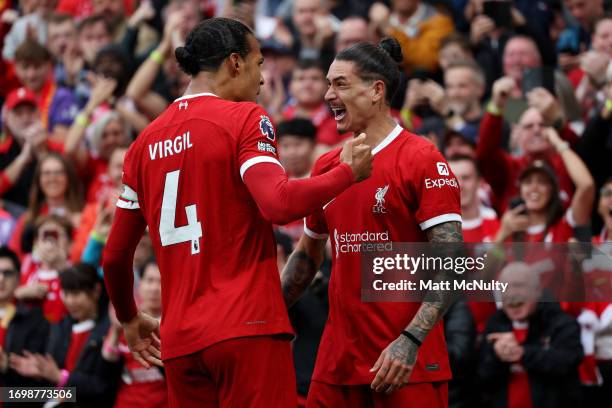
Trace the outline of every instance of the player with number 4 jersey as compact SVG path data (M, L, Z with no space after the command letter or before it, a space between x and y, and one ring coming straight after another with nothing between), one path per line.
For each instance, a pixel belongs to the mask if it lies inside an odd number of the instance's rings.
M296 405L295 379L290 346L292 331L281 292L272 223L284 223L307 215L370 173L371 151L360 139L346 144L341 165L334 171L317 178L289 181L278 159L274 126L263 109L254 103L262 82L261 65L263 61L258 43L248 27L234 20L215 18L200 23L176 51L179 65L193 77L184 97L178 99L139 136L127 153L124 165L124 191L117 203L117 209L104 256L105 279L111 300L124 327L127 341L137 360L146 365L163 363L166 369L170 407L287 407ZM162 293L161 347L157 323L136 309L133 296L132 261L134 250L147 225L161 273Z

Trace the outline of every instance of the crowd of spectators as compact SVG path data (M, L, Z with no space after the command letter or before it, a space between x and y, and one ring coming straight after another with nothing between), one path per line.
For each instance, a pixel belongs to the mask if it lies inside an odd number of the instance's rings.
M584 271L599 271L602 291L612 292L612 103L612 0L5 0L0 2L0 104L0 385L5 386L77 386L79 403L87 407L167 406L163 369L143 369L131 356L103 286L100 260L121 186L122 166L126 151L137 135L186 89L190 77L179 69L173 53L200 20L216 16L236 18L253 28L265 59L259 102L277 125L278 153L290 178L308 177L316 158L353 135L337 133L334 116L325 102L327 69L338 51L362 41L374 42L391 35L402 45L402 82L392 101L393 117L406 129L435 143L447 159L460 184L464 240L475 243L547 243L592 242L604 259L584 261ZM453 378L450 389L450 406L530 407L608 406L612 399L612 294L607 302L566 303L527 301L518 304L509 297L496 302L457 302L444 318ZM302 299L288 311L297 334L293 346L299 395L306 396L319 342L327 314L328 260ZM161 312L160 274L146 233L133 260L140 308L159 319ZM532 265L519 261L507 264L499 280L524 283L521 289L542 295L542 283ZM303 232L302 221L276 227L279 271Z

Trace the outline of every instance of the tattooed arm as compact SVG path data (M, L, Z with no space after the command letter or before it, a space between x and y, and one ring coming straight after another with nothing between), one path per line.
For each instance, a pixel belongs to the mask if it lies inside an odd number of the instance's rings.
M294 251L289 258L281 275L281 283L284 300L288 308L294 304L311 283L319 267L323 261L326 240L314 239L304 234L296 246Z
M427 293L425 299L412 320L405 330L413 338L412 340L406 335L402 334L384 350L370 371L378 373L370 386L378 392L385 391L389 393L407 384L416 360L418 349L418 343L422 343L427 335L440 320L455 300L453 291L433 290ZM461 226L460 222L446 222L432 227L426 231L429 242L441 244L462 242ZM458 245L440 245L438 253L443 257L456 255L455 251L460 250ZM455 271L437 271L436 280L450 281L456 277Z

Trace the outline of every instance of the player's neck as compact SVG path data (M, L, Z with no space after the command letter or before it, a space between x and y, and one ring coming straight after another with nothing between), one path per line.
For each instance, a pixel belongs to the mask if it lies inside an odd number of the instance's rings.
M365 143L373 148L379 145L393 130L397 125L397 124L390 115L379 115L373 119L369 121L365 129L359 130L355 132L355 136L357 136L361 133L366 133L366 138Z
M184 96L201 94L202 93L211 93L223 99L230 100L234 100L231 83L225 75L221 72L215 73L201 72L195 77L193 77L185 91Z

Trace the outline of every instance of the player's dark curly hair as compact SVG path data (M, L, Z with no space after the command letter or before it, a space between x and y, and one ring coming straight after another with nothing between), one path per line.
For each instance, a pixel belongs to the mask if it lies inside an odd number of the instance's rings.
M385 97L388 104L390 104L393 96L399 86L400 76L398 65L403 60L403 56L400 44L393 38L385 38L377 45L366 43L359 43L354 45L339 52L335 59L337 60L354 62L357 68L359 77L365 81L381 80L385 83L386 92Z
M188 34L185 45L175 50L175 55L182 70L193 77L201 71L216 72L223 61L233 53L237 53L244 59L251 50L247 37L252 31L245 25L239 21L226 18L211 18L200 23Z

